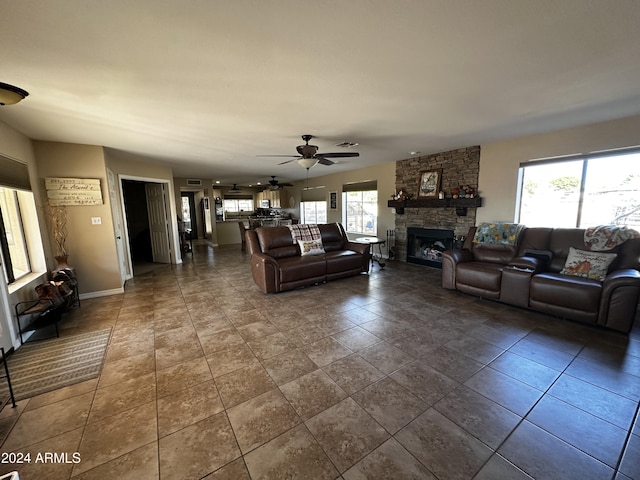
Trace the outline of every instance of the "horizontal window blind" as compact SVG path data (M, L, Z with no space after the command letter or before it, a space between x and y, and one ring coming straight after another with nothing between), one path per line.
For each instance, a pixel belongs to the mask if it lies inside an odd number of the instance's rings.
M16 161L4 156L0 155L0 185L10 188L22 190L31 191L31 187L29 179L28 168L26 164Z
M374 181L356 182L342 185L343 192L366 191L377 190L377 181L373 180Z

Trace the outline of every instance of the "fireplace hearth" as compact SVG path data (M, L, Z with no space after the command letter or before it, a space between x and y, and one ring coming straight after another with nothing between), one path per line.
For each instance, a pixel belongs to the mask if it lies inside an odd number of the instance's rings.
M453 248L454 234L453 230L439 229L431 229L412 227L407 228L407 263L411 263L430 266L437 268L442 268L441 252Z

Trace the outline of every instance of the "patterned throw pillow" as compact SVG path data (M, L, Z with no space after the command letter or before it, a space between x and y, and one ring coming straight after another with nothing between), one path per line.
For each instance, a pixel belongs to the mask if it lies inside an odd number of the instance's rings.
M315 240L297 240L300 247L301 256L314 255L319 255L325 253L322 242L319 238Z
M570 275L594 279L601 281L605 279L609 266L618 255L614 253L604 253L581 250L571 247L563 269L560 273Z

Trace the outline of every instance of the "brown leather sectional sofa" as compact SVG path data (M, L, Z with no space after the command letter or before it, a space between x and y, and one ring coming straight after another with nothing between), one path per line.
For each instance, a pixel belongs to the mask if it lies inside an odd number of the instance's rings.
M368 271L370 246L349 241L341 224L318 224L325 253L315 255L301 256L300 246L293 242L291 231L287 226L269 227L261 227L245 232L248 252L251 256L251 268L254 281L264 293L280 292L339 278L355 275Z
M629 239L611 251L617 254L603 281L560 273L565 266L570 247L588 251L584 244L584 229L546 228L524 228L516 245L488 244L472 243L476 227L472 227L462 249L445 251L442 255L442 287L451 289L521 307L525 307L557 316L624 332L630 331L636 315L640 293L640 239Z

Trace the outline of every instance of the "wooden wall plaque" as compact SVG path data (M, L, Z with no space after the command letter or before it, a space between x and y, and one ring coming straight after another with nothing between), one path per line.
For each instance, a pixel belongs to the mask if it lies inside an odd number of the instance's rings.
M102 205L103 201L100 182L100 179L59 178L45 178L45 185L49 204L54 206L63 205Z

